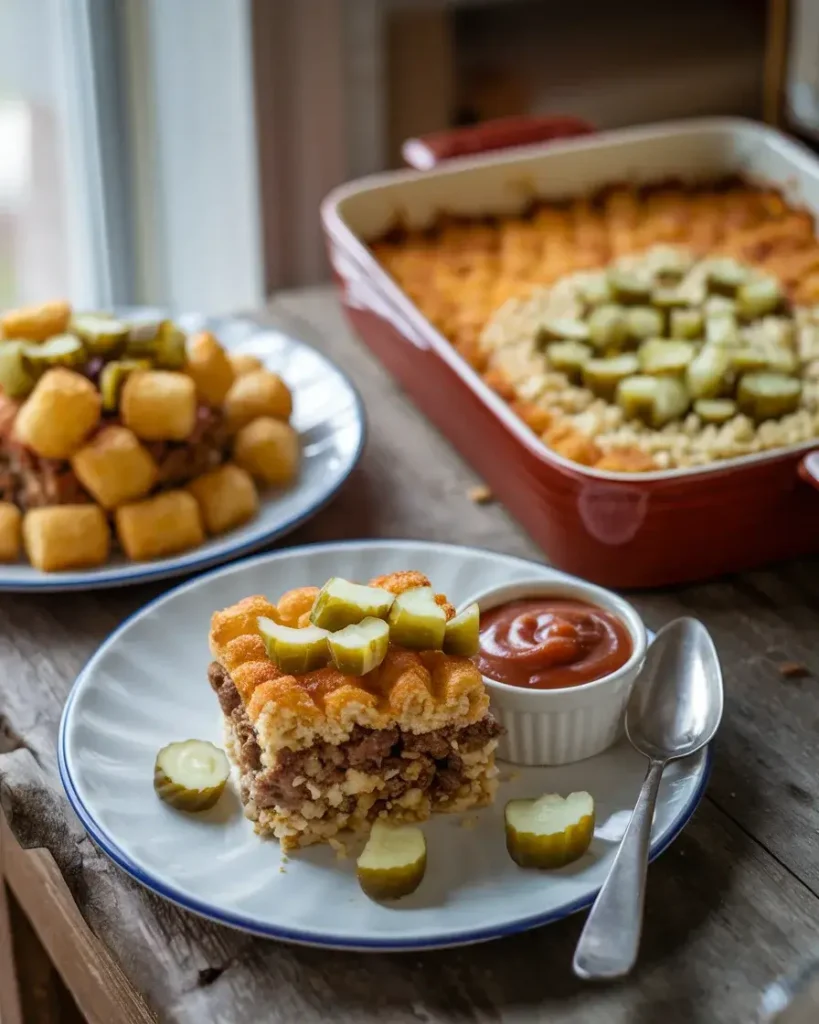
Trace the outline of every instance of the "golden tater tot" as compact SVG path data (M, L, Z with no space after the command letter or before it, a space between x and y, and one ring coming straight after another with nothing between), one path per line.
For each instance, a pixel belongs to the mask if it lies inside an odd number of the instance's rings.
M19 555L21 542L21 531L22 513L16 505L10 502L0 502L0 562L7 563L16 561Z
M99 423L101 412L101 399L98 390L86 377L65 368L55 368L47 371L40 379L31 394L20 409L14 424L14 437L41 457L55 459L67 459Z
M205 331L194 335L188 339L186 371L194 380L198 397L207 404L214 407L221 406L234 380L234 370L225 351L214 336L209 332Z
M144 497L151 489L156 481L158 472L155 460L130 429L118 426L108 426L99 431L93 438L72 456L71 465L81 484L105 509L112 509L119 505Z
M255 371L264 369L264 365L261 360L251 354L236 353L229 356L229 360L236 378Z
M46 572L98 566L107 560L110 548L110 531L104 512L99 506L91 504L75 504L36 508L28 511L23 518L23 537L28 558L34 567Z
M235 438L233 453L235 462L265 484L275 486L282 486L291 482L298 472L300 449L298 434L288 423L269 417L259 417L240 429Z
M184 441L192 432L196 422L196 389L193 379L185 373L170 371L138 371L129 375L123 386L120 401L120 406L123 422L141 439L151 441Z
M145 560L173 554L198 546L205 540L198 503L186 490L171 490L141 501L120 506L114 514L118 539L127 556L133 560Z
M229 429L235 432L258 417L267 416L282 420L289 420L292 410L292 398L289 390L281 377L274 373L264 370L257 370L239 377L235 380L226 397L223 408L227 419Z
M296 588L286 592L280 597L277 603L277 610L281 624L294 628L298 627L303 616L309 613L319 592L319 587L307 586L306 587Z
M40 305L8 311L0 317L0 337L8 339L21 339L39 342L55 335L62 334L67 330L71 314L71 306L65 301L55 301Z
M188 485L188 489L198 502L205 527L209 534L217 534L233 528L252 518L258 510L258 496L251 476L243 469L236 465L228 463L202 475Z

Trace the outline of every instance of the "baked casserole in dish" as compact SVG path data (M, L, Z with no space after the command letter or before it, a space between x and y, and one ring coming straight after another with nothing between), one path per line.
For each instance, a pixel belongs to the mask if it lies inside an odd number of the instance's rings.
M654 585L712 575L815 549L817 502L806 452L819 436L819 253L813 210L819 207L819 165L810 153L772 130L747 122L720 119L622 131L460 160L425 173L399 172L344 187L328 198L323 213L333 264L352 323L424 410L464 453L559 566L610 585Z

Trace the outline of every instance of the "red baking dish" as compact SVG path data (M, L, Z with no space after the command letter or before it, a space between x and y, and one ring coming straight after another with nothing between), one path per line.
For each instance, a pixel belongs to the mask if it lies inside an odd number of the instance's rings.
M819 161L805 148L772 129L739 119L706 119L589 135L582 123L568 122L567 132L580 138L532 144L532 138L555 138L548 124L521 136L507 122L506 141L524 137L527 146L501 151L497 132L491 134L493 151L480 156L458 157L429 170L391 172L342 186L324 200L322 215L331 262L347 315L358 333L433 422L465 456L558 567L608 586L650 587L705 578L819 550L819 457L808 456L819 441L716 463L704 468L667 470L629 476L596 470L568 461L545 447L489 388L374 259L366 243L388 229L399 216L412 227L429 223L442 211L472 216L515 211L534 195L556 198L584 194L614 182L717 178L734 173L781 188L788 199L819 213ZM434 165L438 153L476 152L475 134L468 141L425 148L423 139L408 150L427 166Z

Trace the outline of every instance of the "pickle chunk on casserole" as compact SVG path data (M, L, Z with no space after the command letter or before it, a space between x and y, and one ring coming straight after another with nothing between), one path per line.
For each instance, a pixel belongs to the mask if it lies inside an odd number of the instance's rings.
M228 753L239 773L241 801L258 834L279 838L285 850L332 840L341 832L367 832L375 820L422 821L436 811L459 811L491 803L496 789L494 752L500 728L491 716L481 674L468 658L449 655L440 650L411 650L391 641L383 661L365 675L346 675L331 664L302 674L285 674L269 656L258 622L273 622L278 627L316 630L309 620L319 588L307 587L285 593L275 605L262 596L249 597L213 616L210 633L212 661L208 678L223 711ZM420 572L402 572L379 578L371 584L396 595L431 584ZM435 599L449 619L455 612L441 595Z

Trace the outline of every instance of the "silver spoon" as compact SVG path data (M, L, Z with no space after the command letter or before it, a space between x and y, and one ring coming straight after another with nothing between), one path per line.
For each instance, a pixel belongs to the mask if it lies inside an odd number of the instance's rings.
M694 754L713 738L722 717L723 695L721 671L713 641L704 626L693 618L678 618L661 629L650 646L631 695L626 714L626 732L635 749L649 758L649 767L635 807L608 876L590 912L576 948L573 964L574 973L584 979L609 979L625 976L636 962L641 932L651 826L662 773L668 761Z

